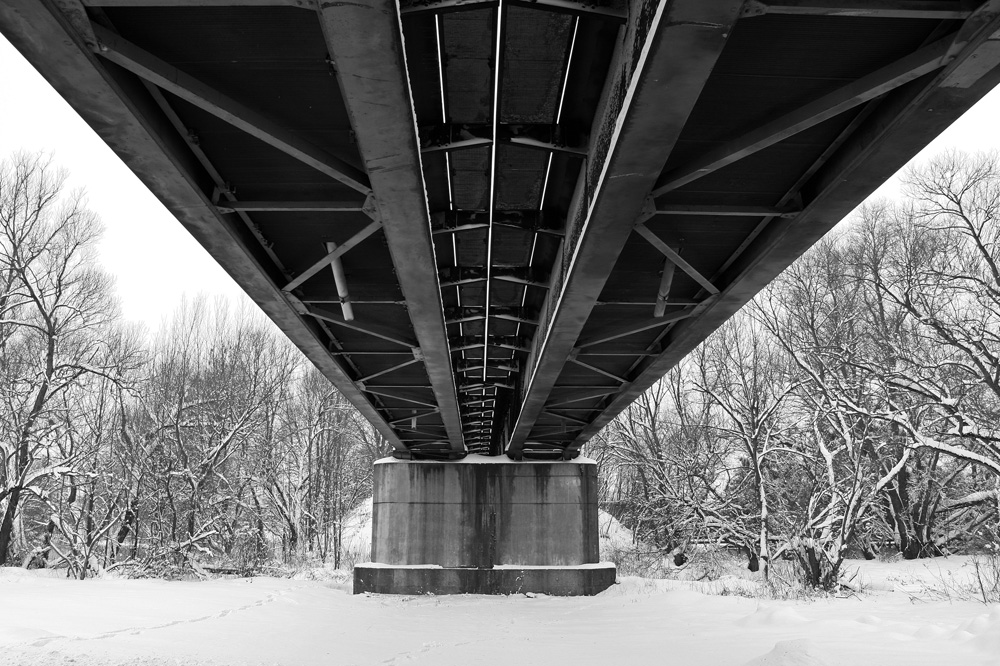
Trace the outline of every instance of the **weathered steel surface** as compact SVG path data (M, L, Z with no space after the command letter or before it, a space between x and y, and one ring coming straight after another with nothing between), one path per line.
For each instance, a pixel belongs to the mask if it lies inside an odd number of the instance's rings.
M528 363L531 370L511 433L507 453L518 458L593 308L645 202L690 115L738 17L742 0L706 3L699 0L684 0L670 3L645 3L640 6L641 19L630 25L624 49L608 83L606 107L595 127L590 168L580 176L588 180L571 205L569 239L545 310L544 325Z
M954 57L925 84L901 90L899 96L884 100L838 151L815 168L809 202L795 218L775 219L729 266L714 278L718 283L728 285L719 298L695 316L676 326L657 358L645 362L638 375L569 445L576 450L732 315L800 255L821 238L831 226L851 212L863 200L973 104L1000 82L1000 2L987 2L952 41Z
M0 4L0 29L284 331L386 437L400 457L459 458L470 452L571 459L588 439L1000 80L1000 1L710 0L364 0L353 4L309 0L7 0Z
M364 0L327 6L320 11L323 29L361 154L371 180L379 214L412 325L417 337L425 367L452 450L461 453L465 449L455 383L432 241L430 221L416 128L404 58L401 29L395 0Z
M0 30L38 70L191 233L275 323L369 420L395 449L406 450L397 435L354 384L346 369L330 354L323 331L312 322L300 316L279 287L287 278L271 261L253 234L222 214L211 204L209 178L181 139L145 99L141 88L108 72L92 53L98 43L79 31L62 12L49 3L32 0L5 0L0 6Z

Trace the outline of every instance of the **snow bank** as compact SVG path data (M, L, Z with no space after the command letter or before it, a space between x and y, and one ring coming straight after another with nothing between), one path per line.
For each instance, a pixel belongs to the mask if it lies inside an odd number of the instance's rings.
M304 580L321 582L332 588L349 592L353 591L353 574L351 570L357 563L366 562L370 559L372 526L372 499L368 498L345 516L341 537L340 568L334 568L333 558L329 558L328 562L322 566L317 565L300 571L293 576L293 580Z
M854 577L854 583L864 589L883 591L895 591L917 593L936 590L942 593L949 589L964 588L972 583L976 568L970 556L952 556L945 557L886 562L877 560L847 560L843 568L846 577Z
M989 612L978 615L960 624L950 637L954 640L967 643L971 647L985 654L995 656L1000 663L1000 605L995 605Z
M614 553L634 549L636 545L632 531L625 527L611 514L603 510L599 510L598 518L601 559L608 559Z
M348 515L345 519L342 532L342 540L341 557L348 567L358 562L364 562L370 559L372 540L372 522L373 500L370 496L352 511Z

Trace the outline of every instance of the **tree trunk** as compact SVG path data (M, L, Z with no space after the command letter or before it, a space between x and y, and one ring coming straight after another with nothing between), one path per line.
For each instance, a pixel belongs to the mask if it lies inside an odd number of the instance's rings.
M0 526L0 566L7 564L11 542L13 536L14 520L20 498L20 488L14 488L8 496L8 501Z

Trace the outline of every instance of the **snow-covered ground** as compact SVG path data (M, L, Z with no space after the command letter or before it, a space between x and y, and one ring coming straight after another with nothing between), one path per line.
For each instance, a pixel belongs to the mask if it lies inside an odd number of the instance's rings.
M807 666L1000 665L1000 608L957 598L950 592L971 568L965 557L931 562L853 563L865 592L854 596L807 601L769 601L701 592L720 591L719 584L627 578L599 596L587 598L454 596L450 597L352 596L346 579L331 575L325 581L264 578L185 582L110 579L79 582L18 569L0 569L0 665L130 665L277 664L294 666L356 664L546 664L643 664Z

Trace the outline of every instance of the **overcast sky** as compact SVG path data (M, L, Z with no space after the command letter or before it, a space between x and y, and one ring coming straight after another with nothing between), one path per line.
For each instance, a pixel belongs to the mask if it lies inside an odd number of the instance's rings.
M145 323L152 330L179 305L182 295L237 296L243 292L99 138L1 35L0 40L0 158L20 149L51 152L55 162L70 171L70 187L86 189L90 207L100 215L107 230L98 250L104 267L116 277L125 318ZM917 156L916 162L950 147L970 151L1000 149L1000 88L992 92ZM874 196L898 197L898 183L889 180Z

